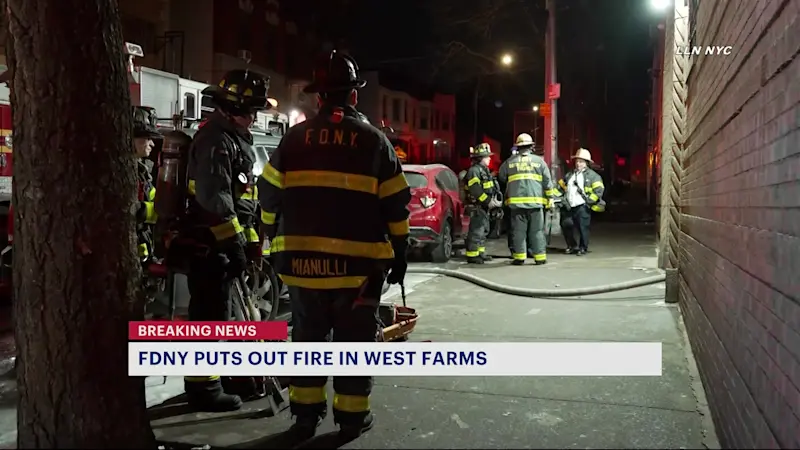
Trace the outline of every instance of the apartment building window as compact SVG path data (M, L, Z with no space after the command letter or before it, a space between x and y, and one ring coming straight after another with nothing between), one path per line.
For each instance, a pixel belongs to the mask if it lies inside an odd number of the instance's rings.
M440 120L439 111L437 110L433 110L432 119L431 129L434 130L439 130L439 118Z
M419 130L429 130L429 125L430 109L422 107L419 111Z
M445 131L449 131L450 129L450 117L448 114L444 113L442 115L442 130Z
M385 119L388 118L389 107L388 104L388 96L384 95L382 98L382 102L381 119Z
M401 119L401 104L400 99L393 99L392 102L392 120L398 123Z

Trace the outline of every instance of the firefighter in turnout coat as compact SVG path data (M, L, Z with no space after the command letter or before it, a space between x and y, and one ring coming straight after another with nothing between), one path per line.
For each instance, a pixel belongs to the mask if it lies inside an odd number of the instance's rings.
M258 182L262 219L271 242L271 255L281 279L289 286L293 317L292 342L324 342L332 329L334 342L374 342L379 336L378 310L384 279L390 284L402 283L407 269L406 254L408 246L410 190L392 145L384 133L364 121L355 108L358 90L367 84L359 76L357 63L348 56L334 50L320 60L314 72L314 80L304 91L318 94L321 106L318 116L291 127L266 165ZM353 439L372 427L374 418L369 399L373 383L372 377L333 377L333 416L344 439ZM327 411L326 376L291 378L289 388L291 413L296 418L290 432L296 439L307 439L313 436Z
M500 193L497 184L488 167L491 155L490 144L482 143L475 147L470 149L471 165L464 177L464 188L467 193L468 204L467 209L470 219L469 228L466 238L466 255L468 263L481 264L492 259L486 253L485 245L487 236L490 230L490 209L503 206L495 196Z
M546 240L544 232L544 209L550 206L555 193L552 188L550 171L542 157L532 154L534 143L531 136L526 133L521 133L515 142L519 152L507 160L501 167L498 176L500 183L506 186L505 203L510 209L510 216L513 265L523 265L530 248L536 265L546 264Z
M134 125L133 129L134 141L134 148L137 159L137 173L139 206L137 212L137 234L138 254L141 261L152 257L153 250L153 235L152 228L156 221L157 217L154 206L155 188L152 175L154 164L149 158L151 152L154 146L154 140L164 139L155 124L155 114L153 109L133 106L132 109Z
M247 70L235 70L226 74L218 85L206 88L202 94L210 96L216 108L213 114L194 136L189 152L186 221L190 224L186 233L203 250L192 256L187 280L190 293L189 317L190 321L226 321L231 319L231 290L233 280L241 275L246 268L248 243L259 238L253 229L257 222L254 178L252 172L255 154L252 148L253 138L249 130L257 111L269 109L267 96L269 78ZM255 381L248 376L222 379L218 376L186 376L185 387L189 404L195 409L205 411L230 411L239 409L242 404L242 396L254 395Z
M566 253L581 256L588 252L591 212L603 212L605 208L605 202L602 198L604 191L603 178L588 166L592 163L591 153L586 149L580 148L572 158L575 163L575 168L558 181L558 195L563 197L561 203L562 212L560 225L567 245ZM577 230L578 239L574 238Z

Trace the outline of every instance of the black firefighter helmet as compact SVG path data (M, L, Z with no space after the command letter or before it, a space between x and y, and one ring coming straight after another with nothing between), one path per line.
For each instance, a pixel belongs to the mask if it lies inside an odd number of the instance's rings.
M207 87L202 93L211 97L213 103L225 112L235 116L242 116L269 109L271 105L268 100L268 94L270 78L266 76L250 70L238 69L227 72L218 84Z
M133 134L134 138L160 139L163 138L156 125L157 121L155 109L150 107L136 106L132 106L133 128Z
M313 73L313 81L304 90L305 93L325 93L341 91L345 91L353 89L361 89L367 84L366 80L360 78L358 65L352 57L343 53L334 50L319 59Z
M491 149L489 143L482 143L474 147L470 147L470 157L473 159L478 159L486 157L491 155Z

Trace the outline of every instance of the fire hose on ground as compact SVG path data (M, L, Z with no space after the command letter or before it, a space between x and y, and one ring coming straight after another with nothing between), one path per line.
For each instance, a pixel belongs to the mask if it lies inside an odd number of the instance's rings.
M618 283L590 287L569 289L536 289L511 286L490 281L474 275L456 270L427 267L408 267L407 274L419 274L440 275L458 279L471 283L489 290L510 295L533 298L544 298L573 297L602 294L621 291L666 282L667 274L661 274Z

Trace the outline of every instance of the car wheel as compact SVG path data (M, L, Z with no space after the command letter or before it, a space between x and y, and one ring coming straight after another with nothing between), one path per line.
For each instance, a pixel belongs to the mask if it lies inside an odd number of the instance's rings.
M261 276L265 278L260 289L259 307L262 321L272 321L276 319L279 311L280 297L280 285L275 271L271 264L267 261L262 261L262 271Z
M438 263L444 263L449 261L452 255L453 248L452 227L450 217L443 223L440 235L440 240L431 251L431 261Z

